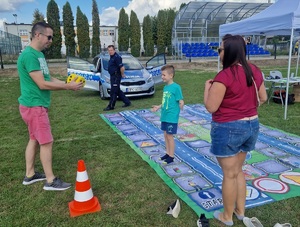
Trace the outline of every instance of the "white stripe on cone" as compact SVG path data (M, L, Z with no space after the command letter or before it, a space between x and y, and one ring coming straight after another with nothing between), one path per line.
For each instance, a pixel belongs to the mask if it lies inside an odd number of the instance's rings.
M77 172L77 174L76 181L79 182L83 182L88 180L88 178L87 171L82 171L84 172Z
M92 189L90 189L88 190L83 192L79 192L75 190L74 200L78 202L85 202L93 198L93 194Z

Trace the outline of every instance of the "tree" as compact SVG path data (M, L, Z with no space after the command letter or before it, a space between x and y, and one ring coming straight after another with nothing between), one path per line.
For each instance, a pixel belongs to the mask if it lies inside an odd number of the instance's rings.
M93 0L92 13L92 26L93 30L92 41L92 56L93 56L97 55L100 51L101 47L100 38L100 21L98 8L97 4L95 0Z
M128 15L125 11L123 7L120 11L119 15L118 28L118 49L121 51L127 51L129 46L129 34L130 30L129 25L129 20Z
M153 17L152 18L152 34L154 45L157 45L157 38L158 40L157 35L157 17L155 16Z
M32 23L33 25L38 22L45 22L44 15L38 10L40 9L35 9L33 15L33 19Z
M157 20L157 47L158 53L160 53L164 52L165 48L166 33L167 21L167 16L164 10L160 10L158 11Z
M179 10L179 11L188 4L184 3L181 3Z
M89 28L88 20L86 16L87 15L84 15L80 9L79 5L77 8L76 20L77 32L77 44L78 46L77 51L79 52L79 56L80 58L84 58L86 59L90 57L90 47Z
M143 39L145 54L146 56L150 56L153 55L153 51L154 43L153 38L152 25L152 21L150 16L148 15L144 17L143 22Z
M171 48L172 46L172 31L174 20L176 16L176 14L175 9L171 9L165 10L167 9L163 10L159 10L157 17L156 27L157 31L157 38L156 43L158 51L158 53L162 53Z
M130 43L131 51L132 55L136 57L140 56L141 34L140 23L135 12L131 10L130 19Z
M65 5L63 7L63 20L64 30L63 30L65 38L66 54L68 56L75 56L75 49L76 45L75 40L74 21L74 18L71 7L68 1L67 1Z
M175 9L168 9L167 11L166 9L167 19L166 24L165 47L168 49L166 50L171 50L172 46L172 32L174 21L176 16L176 12ZM168 51L169 53L171 52L169 51ZM166 53L167 55L167 52Z
M61 58L61 53L62 37L60 29L60 22L59 11L58 6L54 0L50 0L47 6L47 18L48 24L52 26L53 30L53 38L51 46L46 51L46 56L49 58Z

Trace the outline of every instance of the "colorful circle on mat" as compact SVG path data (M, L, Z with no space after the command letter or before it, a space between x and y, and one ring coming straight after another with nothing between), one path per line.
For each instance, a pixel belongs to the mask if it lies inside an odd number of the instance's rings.
M247 152L246 156L246 160L247 160L251 159L252 155L250 152Z
M215 198L216 195L213 193L209 191L200 191L198 194L201 199L211 199Z
M298 172L284 172L286 173L282 173L279 177L282 181L289 184L293 184L299 186L300 186L300 173Z
M246 198L247 202L249 200L255 200L260 197L260 192L255 188L251 186L247 185L246 192Z
M259 178L253 181L253 185L260 190L266 192L272 193L283 194L289 191L289 186L283 182L279 180L270 178Z

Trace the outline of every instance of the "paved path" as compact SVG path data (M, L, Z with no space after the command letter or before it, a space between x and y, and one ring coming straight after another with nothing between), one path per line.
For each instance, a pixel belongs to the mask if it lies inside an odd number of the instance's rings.
M64 66L67 67L67 66L66 62L61 62L59 63L48 63L48 66L51 67L60 67ZM12 69L17 68L17 65L15 64L4 64L4 69ZM1 70L1 65L0 68Z
M216 58L210 58L212 59L206 58L191 58L191 62L209 62L207 61L215 62L219 59ZM171 63L169 64L176 63L188 63L189 61L189 59L167 59L167 63ZM51 62L47 64L50 67L60 67L64 66L67 67L67 63L65 62L59 62L53 63ZM274 56L266 56L262 57L250 57L250 60L259 60L274 59ZM16 68L16 64L4 64L4 69ZM276 59L288 59L288 56L277 56ZM148 61L145 60L144 59L140 60L141 63L144 64ZM296 56L292 56L292 58L296 58ZM1 70L1 65L0 68Z

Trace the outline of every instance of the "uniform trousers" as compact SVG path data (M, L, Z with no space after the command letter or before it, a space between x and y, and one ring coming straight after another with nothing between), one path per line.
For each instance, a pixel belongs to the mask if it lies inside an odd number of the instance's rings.
M126 105L130 104L130 100L128 99L120 88L121 78L122 78L121 75L119 75L113 74L115 75L110 75L111 88L110 95L110 99L109 106L113 108L114 108L115 105L118 97L119 97L119 99L123 101L125 104Z

